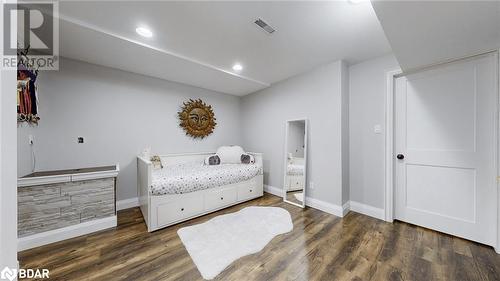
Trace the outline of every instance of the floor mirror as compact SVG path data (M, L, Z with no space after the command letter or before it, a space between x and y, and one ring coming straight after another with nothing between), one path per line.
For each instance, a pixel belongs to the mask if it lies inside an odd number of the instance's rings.
M284 175L283 198L285 202L304 208L305 207L306 189L307 153L308 119L296 119L286 121L284 157Z

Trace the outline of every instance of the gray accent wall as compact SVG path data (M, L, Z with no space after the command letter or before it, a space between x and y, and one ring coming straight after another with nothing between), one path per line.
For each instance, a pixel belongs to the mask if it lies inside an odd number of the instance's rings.
M346 69L343 62L338 61L320 67L306 73L275 84L268 88L242 98L243 143L245 148L250 150L264 153L264 183L279 188L283 187L285 123L288 119L309 118L309 138L308 165L307 169L309 186L313 181L314 189L309 188L307 196L337 205L342 205L342 109L341 85L342 77L341 72Z
M385 123L386 91L386 72L400 68L393 54L370 60L349 67L350 91L349 101L350 157L350 200L378 208L384 208L385 180ZM373 127L377 124L381 125L381 132L376 134Z
M210 151L215 151L218 146L241 143L240 120L240 98L199 88L72 60L62 59L59 71L42 71L39 76L40 123L38 127L29 127L25 125L18 129L18 175L22 176L31 172L31 149L28 143L28 135L33 134L37 171L86 167L120 164L117 188L117 201L136 197L136 157L145 147L150 146L153 152L158 154ZM178 125L177 113L182 103L190 98L201 98L213 107L218 124L213 134L203 140L195 140L186 136L184 132ZM80 136L84 137L84 144L78 144L76 139Z

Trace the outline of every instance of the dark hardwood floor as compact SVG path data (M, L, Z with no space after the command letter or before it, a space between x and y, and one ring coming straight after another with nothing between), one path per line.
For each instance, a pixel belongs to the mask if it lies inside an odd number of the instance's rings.
M278 206L287 209L292 216L294 227L292 232L275 237L261 252L237 260L217 276L216 280L389 280L448 280L455 281L478 280L500 280L500 257L492 248L405 223L396 222L392 224L351 212L344 219L310 208L303 209L281 202L281 198L266 193L264 197L152 233L148 233L138 207L118 212L119 227L22 252L18 255L22 268L50 268L50 280L203 280L176 233L180 227L199 223L221 214L233 212L250 205Z

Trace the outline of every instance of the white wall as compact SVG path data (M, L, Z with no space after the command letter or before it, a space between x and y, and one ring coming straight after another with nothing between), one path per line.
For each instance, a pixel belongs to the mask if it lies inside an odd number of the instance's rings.
M17 167L16 160L16 94L16 70L2 70L0 73L0 271L6 266L13 268L17 268L17 182L16 171ZM0 57L3 57L3 36L0 36ZM0 4L0 22L3 22L3 4Z
M136 197L136 156L147 146L151 146L152 152L162 154L187 152L214 151L220 145L241 144L240 119L240 101L238 97L218 93L203 89L76 61L63 59L59 71L41 73L39 77L40 123L38 127L31 128L26 126L18 130L18 140L19 176L31 173L31 154L27 136L33 133L35 140L36 164L37 170L65 169L119 163L121 170L118 180L117 200ZM202 140L194 140L186 136L178 124L177 113L182 103L190 98L200 98L212 105L215 112L217 125L213 134ZM84 136L85 144L77 144L77 136Z
M0 76L1 93L0 98L0 129L1 133L0 144L0 270L7 266L13 268L17 268L17 206L16 147L16 98L15 94L16 90L16 71L2 70Z
M341 120L341 80L342 62L334 62L276 84L259 92L245 96L242 100L243 136L243 143L248 150L264 152L264 166L265 184L280 188L283 186L285 119L309 118L309 146L307 166L309 182L314 182L314 189L308 189L309 196L324 201L338 205L342 202Z
M393 54L360 63L349 67L350 87L349 119L350 141L350 200L369 205L378 208L384 208L385 160L385 114L386 92L386 72L400 68ZM382 128L380 134L374 133L374 127L378 123Z
M314 189L308 190L311 197L340 205L350 200L383 209L384 199L384 137L386 72L399 67L393 55L371 60L348 67L342 62L332 63L273 85L269 88L241 98L217 93L202 89L70 60L62 60L60 72L42 72L39 83L41 119L40 126L33 128L25 127L18 129L18 175L24 175L31 171L31 155L28 143L28 134L34 134L37 163L37 170L56 169L120 163L122 170L119 180L118 193L119 200L136 196L136 171L135 156L146 146L151 146L154 152L163 153L213 150L223 144L242 144L246 150L264 152L266 184L281 188L283 179L283 153L285 120L305 117L310 119L308 182L314 182ZM196 141L186 137L178 125L176 113L185 98L202 98L214 106L218 125L213 135L202 141ZM379 123L382 127L381 134L374 134L373 127ZM85 136L85 144L76 144L77 136ZM349 135L341 133L349 130Z

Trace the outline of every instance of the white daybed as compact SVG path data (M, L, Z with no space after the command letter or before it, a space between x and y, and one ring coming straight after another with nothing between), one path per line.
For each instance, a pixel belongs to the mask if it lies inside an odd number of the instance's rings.
M287 162L287 167L285 185L285 191L296 191L304 189L304 183L305 165L304 158L290 157Z
M178 176L179 169L192 169L195 162L200 164L200 170L210 168L201 166L206 157L215 153L192 153L188 154L177 154L160 156L164 168L160 171L154 170L151 160L137 156L137 179L140 208L144 217L149 232L154 231L199 216L259 197L263 196L262 153L249 153L255 157L255 164L225 164L219 165L254 165L260 167L257 172L253 166L243 167L236 171L243 173L238 182L217 186L212 185L224 181L221 176L219 181L213 179L214 174L212 169L208 173L200 174L200 182L189 185L188 180ZM220 167L228 173L232 174L235 170L229 167ZM199 177L195 175L196 169L191 174L197 181ZM162 184L159 177L167 182ZM205 183L211 183L208 188ZM199 186L199 191L195 188Z

